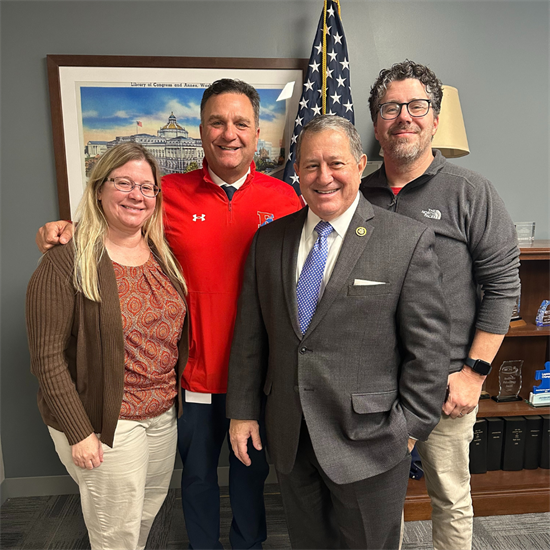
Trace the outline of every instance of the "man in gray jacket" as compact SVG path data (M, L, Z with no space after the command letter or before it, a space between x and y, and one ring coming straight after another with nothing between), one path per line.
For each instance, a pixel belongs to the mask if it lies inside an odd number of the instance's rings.
M481 388L509 326L510 318L519 289L519 254L514 226L501 199L490 182L479 175L450 163L431 147L431 141L437 130L442 96L441 83L430 69L409 60L382 71L371 89L369 101L375 134L384 152L384 163L380 170L362 180L361 191L371 203L423 222L435 231L436 250L443 275L443 288L451 318L451 366L448 381L448 396L443 408L440 422L426 441L417 443L432 504L433 543L435 550L466 550L471 548L473 516L469 482L469 449Z

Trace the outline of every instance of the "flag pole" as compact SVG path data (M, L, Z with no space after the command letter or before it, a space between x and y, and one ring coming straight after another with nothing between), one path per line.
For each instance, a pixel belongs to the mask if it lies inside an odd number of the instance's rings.
M349 59L344 30L340 15L341 6L339 0L324 0L323 5L313 43L307 71L304 77L303 88L296 116L283 177L283 180L289 184L300 194L299 179L294 169L294 165L296 158L296 144L301 130L312 118L325 114L340 116L345 118L354 124L354 112L351 92Z
M322 115L326 114L326 93L327 89L326 84L327 77L326 70L327 72L326 53L327 24L327 0L324 0L323 25L323 38L322 61Z

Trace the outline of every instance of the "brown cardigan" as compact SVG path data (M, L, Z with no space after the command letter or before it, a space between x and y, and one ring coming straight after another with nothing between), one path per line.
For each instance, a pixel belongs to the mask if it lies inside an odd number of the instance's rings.
M111 260L105 251L98 265L99 286L102 300L99 304L86 298L73 287L74 247L70 244L54 247L43 258L28 284L26 308L27 330L31 360L31 371L39 380L38 404L43 420L47 425L64 433L72 446L95 432L101 434L101 441L112 448L123 396L124 370L124 339L116 279ZM179 345L179 358L176 366L178 395L177 400L178 417L181 413L181 377L188 358L189 315L187 313ZM176 290L185 300L183 291L178 281L170 279Z

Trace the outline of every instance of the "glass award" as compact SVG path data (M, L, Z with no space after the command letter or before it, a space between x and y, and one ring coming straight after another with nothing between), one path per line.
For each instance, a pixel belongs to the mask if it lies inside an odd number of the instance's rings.
M519 294L515 303L510 322L510 328L515 328L525 326L526 322L522 318L520 313L521 301Z
M513 321L521 319L520 310L521 306L520 295L518 295L515 302L514 307L511 318L511 321Z
M498 402L504 402L519 401L523 400L519 397L519 393L522 387L522 370L523 360L514 360L510 361L504 361L500 367L499 372L499 392L497 396L492 398Z
M519 246L528 246L532 245L534 241L535 231L535 222L517 222L513 225L515 225L517 236Z
M550 300L543 300L539 308L537 313L535 322L536 326L541 327L550 325Z

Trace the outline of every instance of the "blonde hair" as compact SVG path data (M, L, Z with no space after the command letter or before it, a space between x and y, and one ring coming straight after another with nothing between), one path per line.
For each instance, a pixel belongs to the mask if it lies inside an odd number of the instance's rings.
M150 165L156 185L161 188L159 170L156 160L148 150L134 142L126 142L110 148L99 159L92 171L77 210L78 223L73 241L75 249L75 257L73 278L75 287L89 299L96 302L101 302L97 266L106 249L104 243L108 230L108 225L101 203L98 199L98 192L102 187L112 171L133 160L145 160ZM165 240L162 213L162 191L157 196L153 215L143 224L142 233L148 245L153 245L156 255L163 265L167 275L178 280L186 293L187 287L179 265Z

